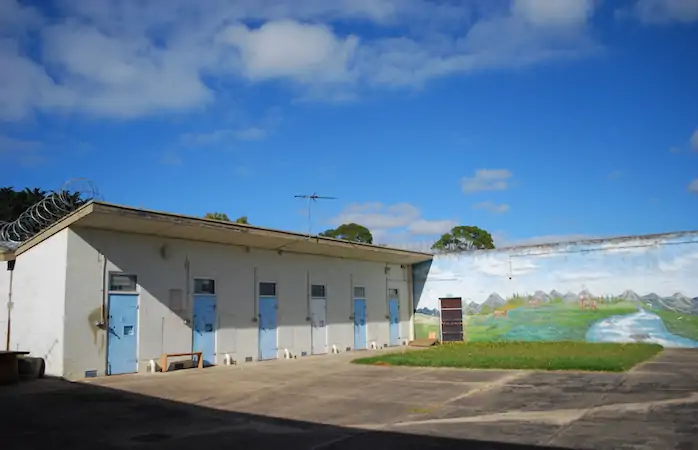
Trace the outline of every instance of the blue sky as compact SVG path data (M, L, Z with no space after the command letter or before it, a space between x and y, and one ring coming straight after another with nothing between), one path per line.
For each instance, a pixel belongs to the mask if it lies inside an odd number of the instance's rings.
M369 226L379 241L403 246L429 242L455 224L477 225L494 233L498 245L573 237L641 234L698 228L698 58L698 0L477 0L457 2L414 0L209 0L202 7L186 0L156 1L59 0L52 2L0 0L0 143L1 185L58 189L67 178L86 177L97 185L105 201L194 215L217 210L261 226L307 231L306 205L293 195L315 193L339 198L313 205L314 232L350 220Z

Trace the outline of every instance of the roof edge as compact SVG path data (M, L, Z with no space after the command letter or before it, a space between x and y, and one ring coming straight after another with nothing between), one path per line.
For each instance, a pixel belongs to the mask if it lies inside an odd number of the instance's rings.
M309 237L313 240L346 247L357 247L369 249L379 252L387 252L395 254L418 256L433 258L435 254L407 250L374 244L370 244L350 241L316 235L311 235L290 231L276 229L247 224L243 224L200 217L134 207L98 201L92 201L95 212L102 211L108 213L114 210L119 210L128 211L134 213L144 213L164 216L176 220L191 220L213 224L239 230L245 230L282 235L292 238L305 239Z

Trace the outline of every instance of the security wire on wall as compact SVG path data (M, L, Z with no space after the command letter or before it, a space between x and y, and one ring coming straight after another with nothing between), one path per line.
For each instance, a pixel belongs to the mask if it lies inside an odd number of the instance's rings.
M85 203L98 198L98 192L96 186L91 182L83 178L76 178L68 181L63 185L61 190L52 192L26 210L15 220L11 222L0 222L0 242L18 245L34 236L76 210Z

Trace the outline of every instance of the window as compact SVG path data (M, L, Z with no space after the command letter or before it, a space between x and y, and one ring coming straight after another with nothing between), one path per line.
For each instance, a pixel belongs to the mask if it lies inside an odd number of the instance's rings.
M109 276L109 291L120 291L133 292L137 291L137 276L120 273L111 273Z
M354 298L366 298L366 292L364 287L359 286L355 286L353 290L354 290Z
M276 283L266 282L260 282L259 285L259 296L269 296L271 297L276 296Z
M392 289L388 289L388 298L394 299L399 297L398 289L394 289L390 288Z
M326 286L324 285L312 285L311 288L311 297L316 298L326 298Z
M194 279L194 294L204 294L215 295L215 281L212 279Z

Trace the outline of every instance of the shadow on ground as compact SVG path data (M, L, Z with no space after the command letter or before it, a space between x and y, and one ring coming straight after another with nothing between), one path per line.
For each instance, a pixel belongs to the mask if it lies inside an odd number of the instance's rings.
M82 383L73 383L52 379L45 379L12 386L0 387L0 418L3 430L2 449L44 449L59 446L75 450L98 448L102 450L129 448L185 449L190 448L328 449L477 449L500 450L551 449L556 448L459 439L381 431L372 431L225 411L183 403Z

